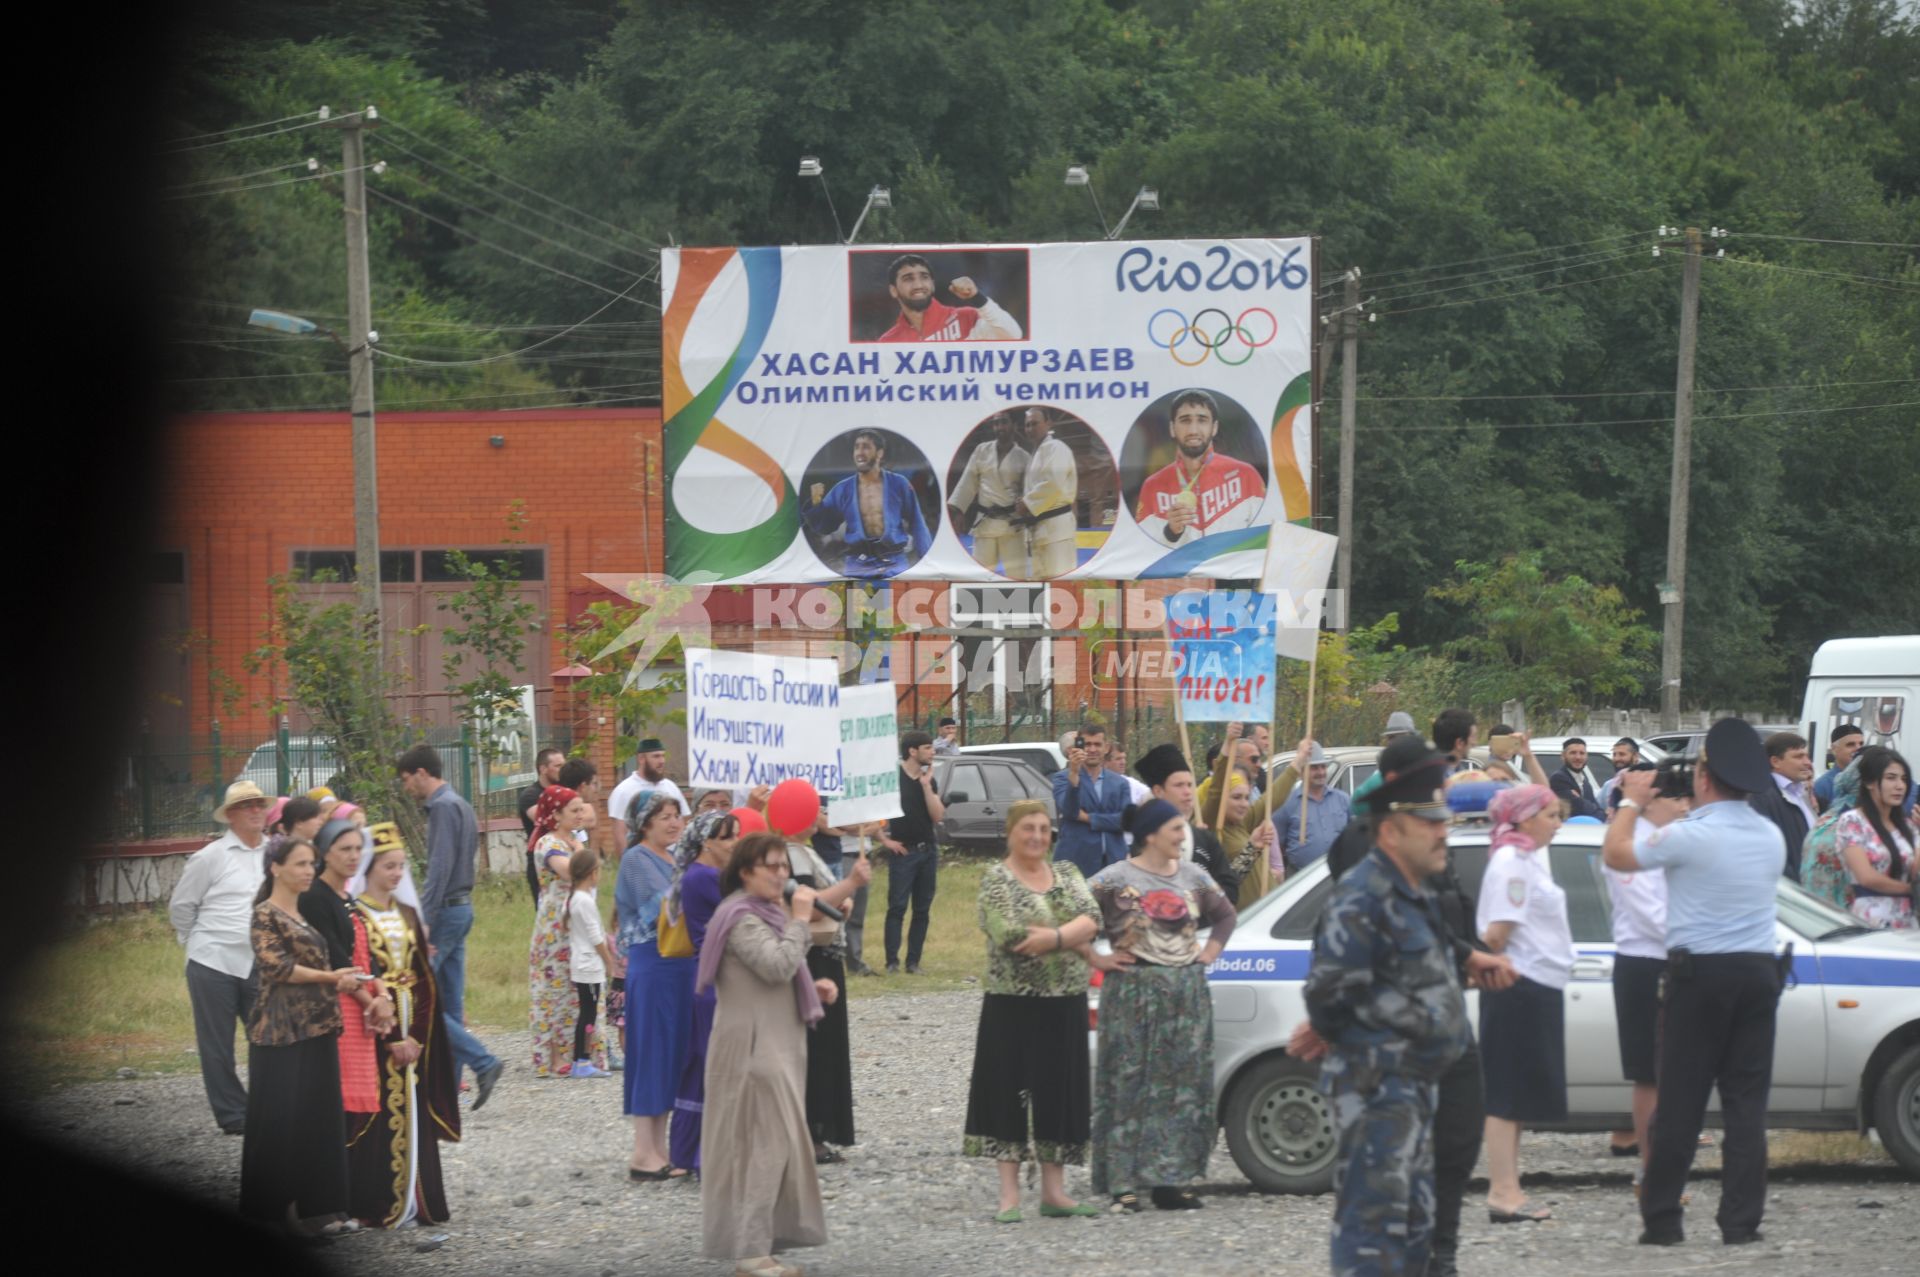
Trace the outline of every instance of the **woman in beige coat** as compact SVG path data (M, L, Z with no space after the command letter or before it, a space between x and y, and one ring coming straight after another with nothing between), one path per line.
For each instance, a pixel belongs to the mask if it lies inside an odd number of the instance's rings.
M786 906L782 896L790 871L784 838L760 833L738 840L722 878L723 899L708 925L696 979L696 992L716 987L718 1002L707 1057L701 1188L706 1256L736 1260L736 1277L800 1277L801 1269L774 1260L777 1250L825 1244L826 1231L805 1107L807 1032L838 992L830 980L813 980L804 964L815 893L801 886Z

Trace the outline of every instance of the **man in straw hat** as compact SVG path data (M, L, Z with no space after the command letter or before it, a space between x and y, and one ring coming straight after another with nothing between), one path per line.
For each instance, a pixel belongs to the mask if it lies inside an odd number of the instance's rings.
M247 1095L235 1072L235 1024L243 1023L254 1002L253 955L250 936L254 899L265 877L264 840L271 800L252 781L242 780L230 785L212 817L228 831L191 856L169 901L169 918L181 945L186 949L186 978L193 1014L197 1048L207 1100L221 1129L236 1136L244 1133Z

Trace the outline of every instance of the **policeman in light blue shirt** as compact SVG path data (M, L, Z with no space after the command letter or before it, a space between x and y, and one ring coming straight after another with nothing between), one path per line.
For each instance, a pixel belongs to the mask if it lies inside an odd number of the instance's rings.
M1644 1244L1671 1245L1684 1240L1681 1197L1711 1093L1718 1086L1725 1120L1723 1190L1716 1220L1726 1244L1758 1242L1766 1188L1766 1119L1782 968L1775 956L1776 892L1786 857L1785 841L1776 825L1747 805L1746 796L1772 783L1765 750L1752 726L1736 718L1714 723L1693 773L1693 814L1659 829L1635 852L1634 835L1640 812L1654 794L1655 772L1625 772L1603 847L1604 863L1621 873L1660 868L1666 873L1668 961L1657 1117L1641 1203Z

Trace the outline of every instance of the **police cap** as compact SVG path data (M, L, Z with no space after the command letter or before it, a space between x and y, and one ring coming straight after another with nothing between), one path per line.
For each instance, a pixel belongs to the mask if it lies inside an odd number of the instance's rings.
M1769 782L1770 768L1763 744L1754 727L1739 718L1726 718L1714 723L1708 732L1701 753L1700 762L1720 784L1745 793L1762 792Z
M1368 797L1368 807L1377 814L1396 809L1407 809L1431 819L1442 820L1449 818L1446 804L1437 797L1450 759L1417 735L1398 737L1380 752L1377 760L1379 785Z

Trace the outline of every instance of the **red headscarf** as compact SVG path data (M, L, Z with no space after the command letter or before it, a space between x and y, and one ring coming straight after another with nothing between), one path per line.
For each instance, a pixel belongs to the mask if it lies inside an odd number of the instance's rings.
M535 821L531 842L536 843L543 837L556 831L559 813L573 800L579 796L577 790L553 784L543 790L535 811Z

